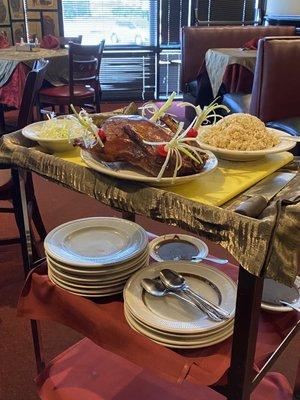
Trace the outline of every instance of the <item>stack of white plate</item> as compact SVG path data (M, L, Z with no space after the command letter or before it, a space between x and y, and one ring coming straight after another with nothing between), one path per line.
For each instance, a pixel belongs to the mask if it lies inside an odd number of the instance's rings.
M47 235L44 244L48 265L48 272L50 280L57 285L75 294L87 297L103 297L121 293L127 280L138 270L148 265L149 259L148 238L145 230L135 223L122 219L106 217L95 217L71 221L57 227Z
M221 342L232 335L234 319L236 296L236 285L228 276L217 269L206 265L202 263L196 264L189 262L182 261L180 262L164 262L152 264L149 268L137 272L129 279L124 289L124 312L128 323L132 328L155 342L168 347L187 349L206 347ZM171 295L167 295L163 297L155 297L145 292L141 285L142 278L157 278L161 269L169 268L183 275L190 287L207 299L229 313L229 319L218 322L213 321L205 314L191 305Z

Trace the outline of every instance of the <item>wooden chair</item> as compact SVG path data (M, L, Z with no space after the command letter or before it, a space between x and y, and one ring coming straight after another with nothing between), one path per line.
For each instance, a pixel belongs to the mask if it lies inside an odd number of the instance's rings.
M29 73L26 78L23 94L19 111L18 118L16 126L5 127L4 118L4 114L0 118L3 119L4 130L0 134L7 133L15 131L21 129L33 121L33 110L37 99L37 95L42 85L44 78L49 62L49 60L40 59L35 62L33 68ZM3 113L3 108L1 110Z
M44 88L39 91L39 102L42 107L47 106L52 106L59 105L61 113L64 113L65 106L69 106L71 104L79 106L93 106L96 112L99 113L100 111L101 89L99 79L99 74L101 61L105 42L104 40L98 45L91 45L85 46L71 42L69 44L69 84L67 85L56 87Z
M38 92L41 88L49 61L41 59L37 61L32 69L27 76L18 117L17 127L12 130L21 129L32 122L34 105ZM10 173L7 174L7 179L0 187L0 201L10 202L14 206L10 207L0 207L0 212L7 213L14 213L19 232L22 232L20 218L18 217L20 206L16 200L14 184ZM38 207L34 192L34 190L31 173L30 175L29 173L26 182L26 193L29 207L28 208L31 222L33 222L38 233L41 239L45 239L46 233ZM20 237L16 238L0 239L0 245L6 245L20 242Z
M77 36L79 37L61 37L59 38L60 44L61 47L64 48L71 42L79 44L81 44L82 40L82 35Z

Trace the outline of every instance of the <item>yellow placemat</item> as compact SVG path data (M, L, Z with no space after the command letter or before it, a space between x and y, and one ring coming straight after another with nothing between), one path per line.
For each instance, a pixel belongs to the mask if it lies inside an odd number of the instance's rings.
M63 160L77 164L81 166L87 167L87 166L80 156L80 151L81 151L79 147L78 147L73 150L67 152L53 153L53 156L63 159Z
M211 205L220 206L233 198L288 163L293 160L293 155L287 152L270 155L260 160L245 162L232 162L223 160L219 160L219 164L216 170L209 174L199 178L187 184L178 186L173 188L168 187L167 190L178 194L192 200Z
M293 160L293 154L286 152L281 153L273 154L259 160L247 162L235 162L219 160L219 164L215 171L207 175L198 178L191 182L181 185L173 187L167 187L163 189L180 195L191 200L211 205L220 206L233 198L288 163ZM75 163L85 167L87 165L80 159L80 149L75 149L74 151L63 153L55 153L54 155L67 161Z

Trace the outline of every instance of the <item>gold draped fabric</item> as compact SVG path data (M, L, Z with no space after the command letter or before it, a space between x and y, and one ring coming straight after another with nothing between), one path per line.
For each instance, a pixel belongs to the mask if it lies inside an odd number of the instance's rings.
M262 275L273 278L290 286L294 281L297 272L300 243L299 227L300 223L300 174L274 199L259 220L242 216L232 211L230 204L221 208L202 204L164 190L132 182L113 179L88 168L68 162L33 148L33 143L23 137L20 131L3 136L0 145L0 165L23 168L34 172L48 179L71 189L87 195L116 209L143 215L156 220L180 227L219 244L229 251L246 270L257 276ZM132 104L114 113L133 114L137 112L136 105ZM113 113L103 113L94 116L95 123L99 124ZM241 195L233 201L235 203L243 199ZM297 161L290 168L298 168Z

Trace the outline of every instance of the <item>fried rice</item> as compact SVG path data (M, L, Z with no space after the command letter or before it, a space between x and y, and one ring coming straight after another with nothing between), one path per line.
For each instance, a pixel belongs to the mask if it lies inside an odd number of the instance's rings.
M205 143L212 146L229 150L250 151L261 150L271 148L279 143L279 139L267 129L264 123L256 117L249 114L237 113L225 117L214 125L205 127L200 134L201 140Z

